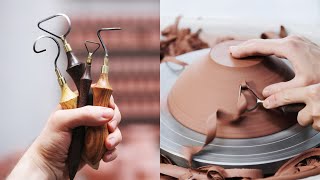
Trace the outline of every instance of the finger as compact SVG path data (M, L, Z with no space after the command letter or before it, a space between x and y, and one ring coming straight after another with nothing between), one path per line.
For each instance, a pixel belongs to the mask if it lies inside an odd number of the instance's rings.
M111 121L109 122L108 123L108 129L110 132L114 132L118 126L119 122L120 124L121 118L121 114L117 105L115 103L114 115Z
M300 87L296 88L293 88L281 91L270 96L266 99L264 100L263 105L265 108L269 109L274 108L285 105L295 103L300 103L305 102L307 91L305 87Z
M302 86L302 84L295 78L291 80L286 82L281 82L273 84L272 84L268 86L263 89L262 93L264 97L267 97L271 95L279 92L286 89L294 88Z
M313 120L312 117L310 109L307 105L305 108L304 108L300 111L299 112L297 117L298 123L302 126L306 126L312 123Z
M283 51L283 43L280 43L284 40L280 39L253 39L245 42L237 46L230 46L229 50L230 50L232 56L236 58L242 58L250 56L263 55L267 55L265 56L271 55L275 55L279 57L286 57L287 55L287 51Z
M109 107L113 109L115 109L115 104L113 96L111 96L109 103Z
M111 150L115 148L122 140L122 135L120 130L119 129L118 127L113 133L109 134L107 138L105 140L105 145L108 150Z
M117 157L117 153L116 149L111 150L113 151L108 151L104 154L103 159L104 162L108 162L112 161Z
M313 125L312 126L315 130L320 131L320 117L318 116L319 117L314 117L313 121Z
M65 130L69 130L79 126L99 126L105 124L109 121L111 120L114 115L114 110L110 108L101 107L97 106L85 106L85 107L73 109L63 110L59 110L54 113L52 118L53 123L57 128Z

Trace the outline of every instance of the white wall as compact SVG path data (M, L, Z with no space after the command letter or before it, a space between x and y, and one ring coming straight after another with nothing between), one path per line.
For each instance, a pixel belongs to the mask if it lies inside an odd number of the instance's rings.
M161 15L162 17L169 16L174 17L182 14L185 17L209 17L229 19L237 20L245 22L250 21L261 22L284 23L311 24L316 24L320 25L320 0L161 0L160 5Z

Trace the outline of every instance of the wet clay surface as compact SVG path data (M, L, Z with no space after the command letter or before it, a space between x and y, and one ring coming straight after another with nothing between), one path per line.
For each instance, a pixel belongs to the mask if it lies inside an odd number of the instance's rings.
M241 41L226 41L215 46L210 53L195 57L190 52L190 58L194 58L195 62L186 67L179 77L168 96L168 106L171 113L180 123L189 128L203 134L207 133L207 118L219 109L232 113L238 110L239 87L243 81L250 83L251 88L255 89L259 96L263 96L260 94L265 86L282 81L288 81L294 77L294 73L282 60L275 57L257 57L242 59L241 60L232 58L228 50L229 46L241 43ZM251 138L269 135L283 130L291 126L296 123L296 114L284 114L278 111L272 110L267 110L262 107L258 107L257 109L236 120L226 122L217 120L217 137L230 138ZM248 103L254 103L254 98L249 94L244 94Z

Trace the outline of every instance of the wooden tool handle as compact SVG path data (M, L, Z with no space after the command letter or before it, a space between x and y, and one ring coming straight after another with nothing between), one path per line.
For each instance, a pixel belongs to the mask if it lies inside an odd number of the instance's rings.
M68 64L66 72L70 75L74 82L77 88L78 92L80 92L80 80L83 74L85 66L84 63L80 63L79 61L73 53L72 51L69 51L65 54L67 54Z
M85 133L85 127L83 126L79 126L81 127L77 127L72 130L72 138L68 153L68 162L69 175L70 179L73 179L78 170L84 145ZM90 89L92 81L91 78L91 65L86 64L85 72L84 72L80 80L79 97L78 105L77 106L78 108L82 107L86 105L88 100L88 96Z
M71 90L66 83L61 85L61 95L60 104L63 110L64 109L73 109L77 107L77 102L78 96L73 92ZM68 162L68 166L75 166L71 163L73 162L69 160L69 155L67 161ZM72 176L70 176L70 172L69 170L69 175L70 179L73 179L75 174ZM72 173L74 173L73 171Z
M68 158L67 158L69 174L70 179L74 179L75 176L78 170L81 158L81 156L84 144L85 132L85 128L84 126L80 126L73 129L72 130L72 138L71 143L69 147L68 154Z
M91 65L88 65L87 63L85 70L85 71L82 76L80 80L79 98L78 107L82 107L86 105L87 105L88 99L88 97L90 90L92 82L91 75Z
M106 149L104 143L108 135L108 130L106 126L100 126L98 127L88 127L86 130L85 145L84 150L84 154L83 156L85 160L92 168L97 169L98 169L100 160L101 160L106 151ZM112 94L113 91L111 86L109 83L108 79L108 75L105 73L101 73L100 77L97 83L92 87L93 95L93 105L98 106L108 107L109 105L110 98Z
M61 87L61 95L60 102L59 102L63 110L64 109L73 109L77 107L77 102L78 96L73 92L71 90L68 86L67 84L63 84Z
M294 104L290 104L278 107L280 108L282 112L286 113L291 112L298 112L303 109L306 105L303 103L298 103Z

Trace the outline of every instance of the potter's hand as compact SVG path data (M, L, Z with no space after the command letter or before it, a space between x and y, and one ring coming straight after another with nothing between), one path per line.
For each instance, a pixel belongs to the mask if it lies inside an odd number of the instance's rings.
M266 98L263 104L265 108L269 109L292 103L305 103L307 106L298 113L298 123L304 126L313 123L313 127L320 132L320 70L319 72L320 64L320 50L319 46L302 37L291 36L281 39L270 39L266 40L258 39L246 41L238 46L229 47L233 57L238 58L257 55L274 55L288 59L292 63L295 73L295 77L291 80L287 82L282 82L270 85L263 90L263 94Z
M320 83L320 58L320 48L319 46L304 38L296 36L289 36L282 39L257 39L249 40L237 46L230 47L230 51L233 57L237 58L241 58L249 56L262 55L274 55L279 57L288 59L292 63L295 74L295 77L291 80L287 82L282 82L270 85L265 88L262 93L266 97L267 97L275 93L289 88L302 87L307 86L313 84Z
M320 131L320 83L316 84L304 87L301 87L286 89L271 95L265 100L263 106L269 109L277 107L284 105L295 103L303 103L307 105L298 113L297 121L298 120L299 125L305 126L311 124L312 124L313 128L319 131Z
M59 109L52 114L47 122L45 127L41 133L20 160L7 179L66 179L68 176L67 166L66 161L71 140L71 133L73 128L80 126L99 126L107 124L110 133L105 141L105 145L108 150L103 157L103 161L107 162L115 159L117 155L116 154L115 148L122 140L121 132L118 127L121 117L118 107L114 103L111 97L110 106L111 108L100 107L96 106L86 106L81 108L66 110ZM81 162L82 166L85 164Z

